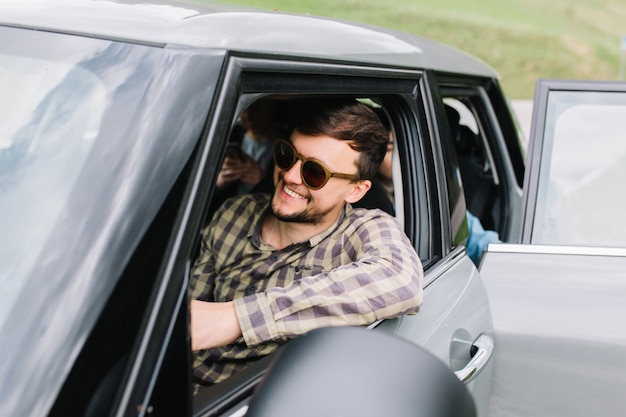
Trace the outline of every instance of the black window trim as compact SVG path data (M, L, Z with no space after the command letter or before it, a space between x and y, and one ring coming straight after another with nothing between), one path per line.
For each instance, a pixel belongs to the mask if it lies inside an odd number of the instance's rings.
M232 55L228 61L209 131L209 139L200 164L202 168L197 174L196 184L215 184L215 168L224 155L228 132L237 115L255 98L268 94L298 95L326 93L331 94L346 94L364 97L381 97L389 99L385 104L399 111L393 117L394 126L404 136L398 147L405 158L401 162L408 168L403 176L403 188L405 206L423 204L418 198L417 189L426 187L420 178L426 173L417 171L416 165L423 166L424 152L431 152L428 146L424 150L424 137L420 127L425 117L425 112L416 99L423 86L423 71L403 70L331 63L297 62L275 58ZM242 404L242 398L249 394L260 378L268 361L240 373L237 387L246 386L244 393L234 388L231 393L220 390L219 399L211 395L196 399L193 404L194 414L208 415ZM431 228L433 216L430 212L428 222L405 213L404 221L406 233L417 247L428 243L434 237ZM415 138L414 143L408 143L407 134ZM415 120L412 114L419 114L420 120ZM202 201L205 211L209 201ZM429 203L428 212L435 210Z

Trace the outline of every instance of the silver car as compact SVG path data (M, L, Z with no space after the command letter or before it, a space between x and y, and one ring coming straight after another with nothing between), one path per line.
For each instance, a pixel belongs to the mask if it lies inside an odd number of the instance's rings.
M356 23L215 4L206 6L168 1L0 0L0 416L136 415L199 416L288 415L381 415L447 415L441 404L471 394L465 416L558 416L623 415L626 405L626 255L626 136L626 83L538 80L529 142L524 139L493 68L462 52L420 37ZM382 109L393 131L393 211L418 252L425 269L424 304L419 314L374 323L368 328L314 332L287 344L283 350L193 398L191 391L187 286L189 271L200 243L200 233L218 199L215 183L233 126L244 109L260 98L279 104L287 126L294 102L322 95L354 96ZM504 243L492 243L472 261L467 255L468 211ZM318 382L305 392L317 400L307 407L283 386L304 386L305 380ZM318 372L284 375L298 359L312 358ZM329 387L340 399L326 397L321 386ZM328 334L330 345L312 343ZM440 398L427 409L423 398ZM338 356L344 347L355 355Z

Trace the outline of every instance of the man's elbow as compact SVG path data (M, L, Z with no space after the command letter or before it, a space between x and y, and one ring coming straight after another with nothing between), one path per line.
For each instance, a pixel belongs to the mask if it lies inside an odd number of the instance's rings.
M410 282L407 286L408 291L409 295L407 299L408 303L410 307L406 314L414 314L418 313L420 309L423 302L423 274L421 270L417 270L411 275Z

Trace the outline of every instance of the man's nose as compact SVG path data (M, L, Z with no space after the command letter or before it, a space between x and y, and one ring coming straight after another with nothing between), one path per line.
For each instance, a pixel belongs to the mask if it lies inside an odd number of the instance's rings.
M302 162L301 160L297 160L296 162L289 170L285 171L283 178L284 178L285 182L289 183L300 184L302 183L302 179L300 173L301 166Z

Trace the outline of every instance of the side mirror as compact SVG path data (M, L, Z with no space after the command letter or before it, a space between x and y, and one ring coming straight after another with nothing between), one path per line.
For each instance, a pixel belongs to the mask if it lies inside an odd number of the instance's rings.
M444 417L452 416L475 417L476 413L474 404L469 392L448 367L431 353L405 340L380 332L357 328L338 327L315 330L290 342L277 354L266 375L252 397L246 417L307 417L311 416L372 417L388 416L401 417Z

